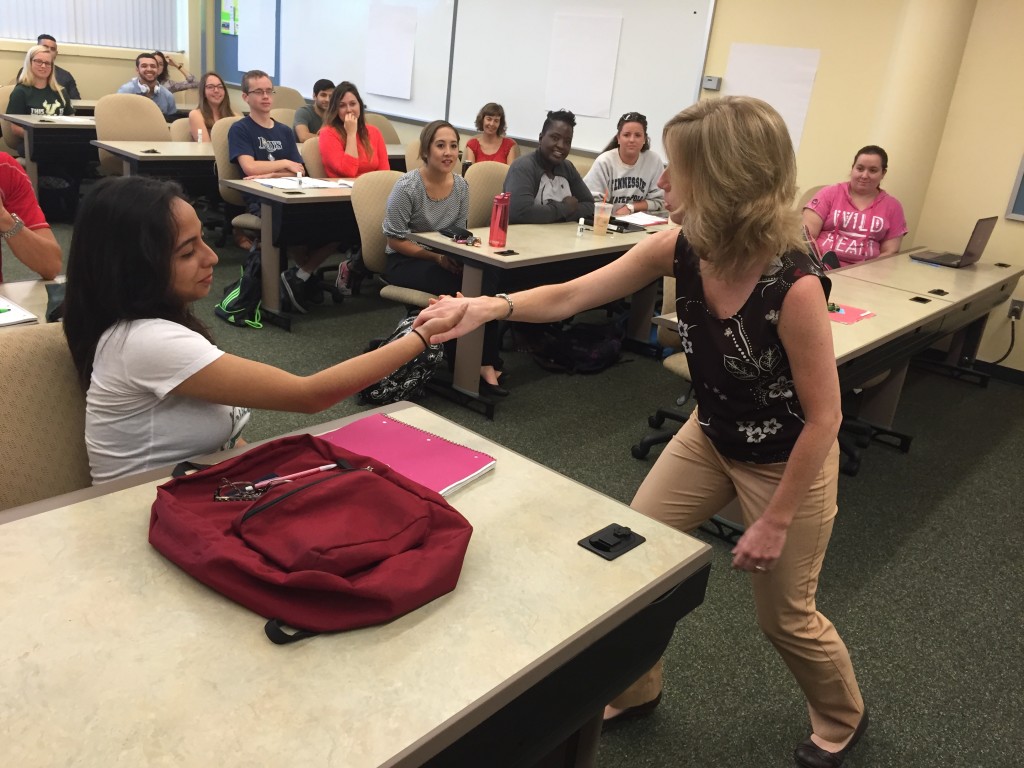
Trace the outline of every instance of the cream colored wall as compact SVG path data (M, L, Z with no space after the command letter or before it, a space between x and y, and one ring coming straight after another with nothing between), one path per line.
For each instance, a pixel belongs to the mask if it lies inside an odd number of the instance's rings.
M1024 4L1017 0L978 0L958 79L925 199L924 211L920 221L918 241L940 249L959 250L964 247L974 222L982 216L996 215L1000 217L983 259L1024 265L1024 223L1003 218L1024 150L1024 49L1019 42L1024 38ZM1006 304L991 313L979 356L981 360L993 361L1004 354L1010 343ZM1012 355L1000 365L1024 372L1024 326L1018 328L1020 338ZM1024 299L1024 286L1017 287L1015 298Z
M883 146L890 155L890 171L884 186L903 203L913 238L935 156L942 138L943 120L951 98L975 0L860 0L856 3L822 2L818 0L717 0L705 73L725 77L731 44L740 43L819 49L820 58L798 154L798 185L804 189L845 179L857 149L869 143Z

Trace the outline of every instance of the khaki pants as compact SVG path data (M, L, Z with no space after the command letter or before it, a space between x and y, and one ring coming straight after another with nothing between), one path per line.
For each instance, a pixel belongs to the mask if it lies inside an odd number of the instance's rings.
M823 467L791 523L782 555L771 572L751 574L758 624L792 672L807 699L813 732L823 739L840 743L849 737L861 720L864 706L846 646L829 620L816 610L815 592L837 509L838 446L834 444ZM761 465L734 461L721 456L700 430L695 412L665 449L638 491L631 506L639 512L686 532L693 530L737 496L748 528L758 519L781 479L785 463ZM661 690L661 661L657 665L610 704L615 707L631 707L654 699Z

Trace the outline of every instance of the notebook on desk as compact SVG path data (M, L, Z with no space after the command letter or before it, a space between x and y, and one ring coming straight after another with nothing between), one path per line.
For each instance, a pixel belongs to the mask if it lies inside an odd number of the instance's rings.
M979 261L996 224L998 216L978 219L965 251L961 254L947 252L943 253L938 253L930 251L922 251L911 254L911 259L927 263L956 268L969 266Z
M496 461L490 455L456 443L384 415L370 415L318 437L359 454L377 459L409 478L445 496L450 494L494 468Z
M11 326L19 324L25 324L38 323L38 317L19 305L1 296L0 297L0 327Z

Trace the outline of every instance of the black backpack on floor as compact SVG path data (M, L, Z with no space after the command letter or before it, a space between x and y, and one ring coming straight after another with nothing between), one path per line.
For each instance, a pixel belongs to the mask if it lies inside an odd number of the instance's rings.
M533 326L521 323L517 329L521 345L525 347L539 366L551 372L571 374L600 372L619 362L624 334L621 321L611 321L604 323L578 322L564 322Z
M245 264L242 268L239 280L227 287L223 299L214 308L215 315L233 326L244 328L262 328L261 315L262 287L261 252L257 242L252 248Z

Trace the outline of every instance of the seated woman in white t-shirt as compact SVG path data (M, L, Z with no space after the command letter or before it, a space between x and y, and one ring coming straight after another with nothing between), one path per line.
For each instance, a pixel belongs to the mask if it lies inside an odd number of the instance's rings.
M71 244L67 273L64 331L86 395L85 437L94 484L234 446L252 408L313 413L327 408L390 373L424 351L427 329L309 376L297 376L271 366L225 353L215 346L206 327L192 312L191 303L208 295L218 257L203 241L200 221L176 184L144 177L126 177L101 180L82 202ZM445 319L430 333L441 333L452 325Z

